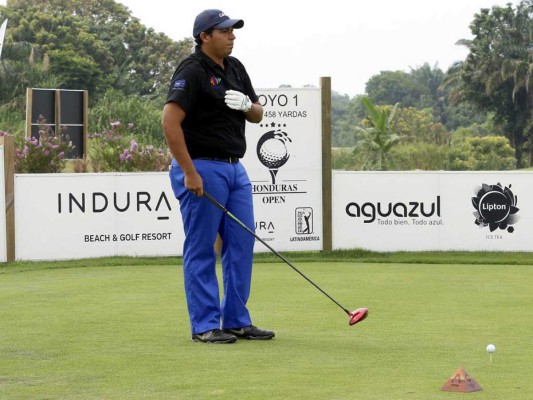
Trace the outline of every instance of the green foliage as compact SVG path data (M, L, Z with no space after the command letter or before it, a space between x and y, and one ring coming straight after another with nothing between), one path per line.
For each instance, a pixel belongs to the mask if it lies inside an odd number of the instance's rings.
M87 90L91 93L96 93L103 88L109 86L108 79L103 75L99 65L90 57L84 56L73 50L60 50L54 49L48 53L50 57L51 72L57 79L60 87L77 90Z
M149 145L140 146L132 136L129 131L130 127L122 125L119 121L111 123L111 128L100 134L99 133L91 134L89 140L89 158L91 166L94 172L112 172L151 171L162 171L167 170L172 158L169 151Z
M393 108L374 105L368 98L362 98L361 101L367 112L367 117L364 122L364 127L356 127L359 136L359 140L354 149L354 154L363 158L363 169L380 170L387 169L386 162L390 168L393 164L393 161L389 155L391 148L400 141L404 137L394 133L392 124L397 108L397 103Z
M95 105L91 107L89 115L89 130L92 132L103 132L107 130L111 122L117 121L121 121L128 126L128 134L134 136L137 141L141 143L149 143L159 146L163 146L165 142L161 127L162 107L163 101L151 100L138 96L129 96L117 90L108 90L100 100Z
M18 136L23 135L26 128L24 118L25 120L25 115L24 110L19 108L17 109L3 103L0 107L0 129L8 132L14 136Z
M366 85L366 92L370 100L374 103L380 105L390 105L400 103L402 107L413 107L419 104L420 99L422 95L428 92L427 88L420 84L414 76L408 73L401 71L384 71L370 78Z
M346 95L343 96L333 91L331 96L332 104L331 110L332 126L332 146L336 147L339 146L345 147L355 145L355 140L353 134L351 134L347 121L349 114L348 108L350 101L349 97Z
M175 42L166 36L142 25L138 19L133 17L125 6L112 0L49 0L45 1L23 0L10 0L6 6L0 9L2 17L8 18L10 23L6 38L6 46L22 43L30 45L37 64L49 56L49 72L56 77L59 88L89 90L92 99L98 98L110 88L115 88L129 94L154 95L165 91L170 77L178 62L187 55L192 47L192 38L185 39L181 42Z
M334 92L333 91L332 96L332 145L335 147L351 147L355 145L357 141L356 130L355 128L366 115L365 109L360 100L365 96L356 96L350 100L346 95L342 96Z
M122 167L124 171L167 171L172 158L168 149L166 151L160 148L156 149L153 145L140 146L134 139L130 140L129 148L124 149L122 153L118 156L121 162L120 167Z
M451 142L447 135L447 140L433 140L432 130L436 126L442 128L440 124L435 124L428 113L414 109L398 109L392 125L394 130L404 135L410 132L416 132L416 126L423 134L427 128L430 132L420 137L415 133L392 146L382 161L382 170L509 170L514 168L514 151L505 137L490 135L492 129L488 124L480 125L474 124L468 128L462 128L454 132ZM371 168L368 151L377 151L377 146L372 143L366 145L366 139L361 138L359 145L352 150L348 148L338 148L332 150L332 168L339 170L362 170ZM427 123L416 124L416 116Z
M440 145L449 144L450 136L444 125L436 121L434 117L428 109L422 110L412 107L408 108L398 108L395 118L392 125L392 129L399 135L404 136L411 142L430 143Z
M41 116L38 121L39 125L39 138L32 137L30 138L19 138L16 140L17 144L15 151L15 170L19 173L54 173L61 172L65 165L65 158L73 148L67 137L63 135L63 137L55 136L51 128Z
M446 82L447 86L451 88L450 95L451 101L456 103L465 102L473 105L480 110L493 113L496 122L505 128L506 133L516 152L515 156L519 166L521 162L523 146L529 136L533 135L528 126L533 117L533 54L531 50L533 43L533 4L530 0L524 0L514 9L511 3L504 7L495 6L490 9L483 9L476 15L470 27L474 38L470 40L463 40L459 42L470 50L467 58L450 69Z
M412 170L426 170L430 171L445 170L447 167L449 156L450 147L440 145L433 143L410 143L397 146L392 149L391 154L395 161L396 169L405 171Z
M32 44L25 42L19 42L17 43L5 43L2 50L2 59L0 65L0 104L2 108L7 108L8 111L23 110L25 106L25 98L27 87L53 87L59 84L58 78L51 75L46 65L36 55Z
M362 164L359 157L357 157L352 148L332 148L332 169L337 170L358 170L362 169Z
M448 131L452 131L462 127L469 126L473 124L483 125L487 121L491 121L491 115L492 114L477 110L473 107L465 103L459 104L450 104L446 99L445 102L446 106L443 113L438 116L438 118L446 127ZM442 95L447 97L447 94Z
M514 169L516 161L513 148L510 145L508 139L500 136L489 136L485 137L468 137L462 145L453 147L450 153L450 159L449 170L474 170L478 171L497 170L510 170Z

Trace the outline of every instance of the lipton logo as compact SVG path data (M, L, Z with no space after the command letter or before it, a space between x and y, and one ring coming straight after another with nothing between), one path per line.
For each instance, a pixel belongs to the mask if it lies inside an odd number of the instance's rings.
M472 203L475 210L474 215L476 219L475 224L481 227L488 226L491 232L497 229L506 230L510 233L514 232L513 224L517 222L519 218L517 214L519 210L517 206L517 198L510 189L511 185L504 187L499 183L495 185L482 184L481 189L478 188L476 197L472 197Z

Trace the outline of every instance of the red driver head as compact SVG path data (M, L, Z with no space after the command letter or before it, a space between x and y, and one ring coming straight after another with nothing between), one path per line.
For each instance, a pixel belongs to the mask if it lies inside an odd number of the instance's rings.
M359 322L363 321L368 315L368 309L366 308L359 308L349 313L350 318L349 323L350 325L354 325Z

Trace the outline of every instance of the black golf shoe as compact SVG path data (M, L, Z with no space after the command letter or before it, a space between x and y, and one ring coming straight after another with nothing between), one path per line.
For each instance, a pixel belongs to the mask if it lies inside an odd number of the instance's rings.
M197 342L201 342L213 344L222 344L233 343L238 339L234 335L223 331L219 329L215 329L199 334L192 334L192 341Z
M237 337L246 339L251 340L267 340L271 339L275 337L275 332L261 329L253 325L252 325L238 329L225 329L224 332L228 333Z

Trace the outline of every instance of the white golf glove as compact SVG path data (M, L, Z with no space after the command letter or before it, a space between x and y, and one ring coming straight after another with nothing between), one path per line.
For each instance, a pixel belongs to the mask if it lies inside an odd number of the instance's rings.
M240 111L247 112L252 108L252 102L248 96L238 91L232 90L227 90L225 93L225 102L229 108Z

